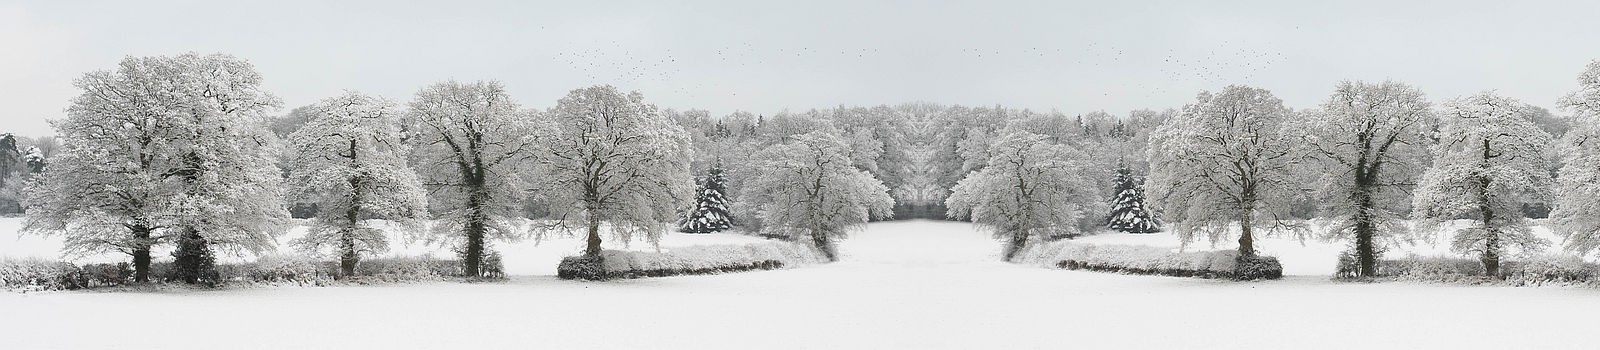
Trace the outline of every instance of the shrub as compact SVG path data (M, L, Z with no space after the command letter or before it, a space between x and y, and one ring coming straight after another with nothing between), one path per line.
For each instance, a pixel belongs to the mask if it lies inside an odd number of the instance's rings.
M428 256L415 257L371 258L362 260L357 267L357 281L396 282L405 282L438 280L448 277L457 277L463 275L461 263L457 261L436 259Z
M681 275L712 274L756 270L767 270L799 265L819 263L827 261L819 251L802 244L778 241L746 245L714 245L677 248L664 252L643 252L606 250L598 257L569 257L564 259L558 269L558 277L564 279L600 280L622 278L659 277Z
M82 266L83 273L87 279L87 288L105 287L123 285L133 283L134 271L129 263L123 262L115 264L100 263L98 264L89 264Z
M1600 265L1585 262L1574 256L1537 256L1522 260L1502 260L1501 265L1501 276L1484 276L1482 263L1478 259L1447 257L1425 257L1411 256L1406 258L1379 261L1379 271L1380 279L1409 281L1477 284L1503 284L1516 286L1568 285L1600 286Z
M1282 265L1277 258L1269 256L1238 256L1233 278L1237 280L1280 279L1283 275Z
M1027 248L1017 257L1018 262L1049 266L1066 269L1181 277L1224 278L1245 280L1282 278L1281 265L1273 257L1240 258L1235 251L1173 252L1165 248L1130 245L1098 245L1067 240L1061 240L1037 245Z
M225 275L228 280L270 284L287 284L322 286L331 283L337 274L337 265L329 262L318 262L304 257L284 255L266 255L258 258L256 262L237 265L239 269ZM219 267L219 272L235 267L229 263Z
M583 256L564 257L558 266L557 273L558 278L562 279L605 280L606 276L602 257L591 257L583 254Z
M0 261L0 287L10 290L65 290L86 288L90 284L88 276L77 266L72 263L48 261L37 259L24 259L22 260L6 260Z

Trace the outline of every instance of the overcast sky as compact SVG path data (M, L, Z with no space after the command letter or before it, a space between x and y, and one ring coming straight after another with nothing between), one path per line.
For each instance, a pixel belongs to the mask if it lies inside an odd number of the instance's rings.
M1576 87L1574 79L1588 61L1600 58L1600 2L1536 3L1518 1L1411 3L1335 1L1177 2L904 2L822 1L636 2L568 1L557 3L456 1L400 6L391 0L326 4L322 1L262 1L252 5L221 1L0 1L0 129L31 136L52 133L44 119L57 119L76 92L70 81L87 71L113 68L123 56L221 52L247 59L264 75L266 88L285 100L285 111L350 89L407 101L421 86L446 79L502 81L524 107L547 108L570 89L603 83L642 92L647 100L664 108L709 110L714 116L741 110L761 114L845 105L875 105L919 101L971 105L994 105L1078 113L1103 110L1120 116L1133 109L1180 107L1198 92L1239 83L1267 88L1295 109L1315 106L1339 80L1398 80L1419 86L1434 102L1488 89L1541 106L1552 107L1555 99Z

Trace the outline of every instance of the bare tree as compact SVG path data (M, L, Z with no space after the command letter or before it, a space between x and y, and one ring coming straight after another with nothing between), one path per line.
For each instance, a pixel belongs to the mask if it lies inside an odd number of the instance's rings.
M1086 154L1072 147L1049 142L1047 136L1008 128L990 147L990 157L982 169L971 173L957 183L946 202L949 217L960 219L970 219L975 223L992 229L996 237L1007 241L1002 259L1009 261L1028 244L1040 238L1080 235L1086 230L1083 224L1102 209L1101 196L1088 173Z
M434 232L459 248L466 276L483 277L484 260L490 239L512 239L518 236L511 222L518 215L522 197L523 162L534 146L527 130L531 122L498 82L463 83L448 81L431 85L419 91L411 103L407 119L416 125L409 131L419 159L417 166L429 193L429 202L438 220L433 227Z
M1327 171L1323 172L1325 212L1341 222L1329 229L1328 236L1353 240L1357 276L1368 277L1375 273L1378 239L1383 234L1399 234L1409 229L1399 222L1408 208L1411 189L1427 163L1427 148L1432 142L1430 133L1437 123L1423 94L1411 86L1395 82L1372 83L1343 81L1317 112L1307 113L1305 128L1308 143Z
M1515 100L1490 93L1482 93L1447 102L1441 114L1441 127L1438 133L1439 144L1434 146L1434 163L1423 175L1413 202L1415 218L1424 220L1425 226L1436 227L1442 222L1462 217L1473 217L1475 226L1456 231L1451 248L1460 253L1477 253L1488 276L1499 278L1501 257L1509 244L1527 251L1540 249L1549 242L1535 236L1520 210L1522 205L1539 201L1548 195L1550 178L1544 151L1550 141L1550 136L1531 122L1531 107Z
M789 137L789 141L763 149L755 157L755 167L750 170L759 174L752 176L751 193L760 205L759 213L765 226L764 231L777 235L809 240L831 261L837 261L838 255L833 240L845 237L849 230L860 227L873 218L890 218L895 201L888 195L888 188L868 173L855 167L851 162L848 142L836 135L823 130Z
M1217 93L1201 92L1194 103L1185 106L1181 113L1157 127L1151 137L1152 144L1148 152L1152 172L1147 185L1174 231L1189 243L1197 233L1205 233L1213 243L1228 233L1232 225L1239 226L1238 250L1241 256L1254 256L1255 229L1266 228L1267 232L1290 227L1281 220L1286 214L1289 201L1301 191L1294 180L1295 168L1302 157L1286 125L1290 111L1267 90L1236 85L1227 87Z
M586 239L585 255L597 258L601 252L601 223L607 223L614 238L627 242L639 235L654 245L677 218L676 212L689 204L693 183L689 173L691 150L689 135L674 121L658 112L656 106L645 103L640 93L623 93L608 85L573 90L542 116L540 126L541 149L534 154L539 170L530 180L531 187L560 219L557 225L543 228L540 233L582 226Z

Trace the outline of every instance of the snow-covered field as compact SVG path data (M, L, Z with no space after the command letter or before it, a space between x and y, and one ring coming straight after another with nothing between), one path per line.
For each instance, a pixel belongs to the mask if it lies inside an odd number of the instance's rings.
M261 348L265 349L438 348L788 349L1249 348L1363 348L1540 349L1596 347L1590 318L1600 313L1600 290L1560 288L1469 287L1402 283L1358 284L1328 282L1326 276L1294 276L1278 281L1248 283L1044 269L998 262L999 244L968 224L926 221L873 223L842 243L842 262L788 270L600 282L561 281L533 270L512 270L519 275L504 283L431 283L381 286L285 287L202 291L127 293L86 292L0 293L0 349ZM520 244L504 247L508 263L521 258ZM1159 239L1106 236L1104 240Z

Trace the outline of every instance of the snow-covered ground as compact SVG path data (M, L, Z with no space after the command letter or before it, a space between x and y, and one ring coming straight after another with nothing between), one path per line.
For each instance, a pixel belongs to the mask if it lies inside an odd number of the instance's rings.
M506 283L432 283L378 286L292 287L149 293L61 292L0 295L0 348L177 348L348 349L352 348L729 349L816 349L1239 348L1389 348L1518 349L1592 348L1597 346L1589 319L1600 312L1600 290L1561 288L1470 287L1403 283L1358 284L1329 282L1325 276L1296 276L1277 281L1247 283L1045 269L998 262L1000 244L968 224L926 221L873 223L842 243L843 262L775 271L598 282L561 281L549 276L516 276ZM508 263L522 251L506 248Z

